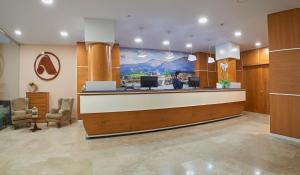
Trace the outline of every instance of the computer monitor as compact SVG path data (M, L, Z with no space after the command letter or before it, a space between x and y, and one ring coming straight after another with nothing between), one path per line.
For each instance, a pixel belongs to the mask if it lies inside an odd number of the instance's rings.
M158 87L158 77L156 76L141 76L140 79L141 87L145 87L149 88L150 91L151 89L151 87Z
M195 88L200 87L200 78L198 77L189 77L188 79L188 83L189 87L194 87Z

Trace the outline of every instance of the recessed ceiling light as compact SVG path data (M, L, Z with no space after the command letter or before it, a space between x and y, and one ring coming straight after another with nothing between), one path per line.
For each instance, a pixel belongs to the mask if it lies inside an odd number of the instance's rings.
M165 40L161 43L165 46L166 46L170 45L170 41L166 40Z
M22 31L17 29L17 30L14 31L15 35L19 35L18 36L22 35Z
M134 42L137 43L142 43L143 41L143 39L139 37L138 37L134 39Z
M256 42L255 45L256 47L260 47L261 46L261 42Z
M233 34L237 37L238 37L242 36L242 32L241 31L237 31Z
M186 46L186 48L192 48L194 46L190 43L187 43Z
M69 36L68 32L65 31L61 31L60 34L62 37L68 37Z
M200 17L198 20L199 23L202 24L206 24L208 22L208 18L206 17Z
M44 4L48 5L52 5L54 2L54 0L41 0Z

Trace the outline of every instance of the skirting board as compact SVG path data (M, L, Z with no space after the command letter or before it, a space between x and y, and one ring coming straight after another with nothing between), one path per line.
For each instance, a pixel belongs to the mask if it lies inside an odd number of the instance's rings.
M270 133L270 135L276 138L278 138L284 140L290 141L298 143L300 143L300 139L289 137L276 134L272 133Z

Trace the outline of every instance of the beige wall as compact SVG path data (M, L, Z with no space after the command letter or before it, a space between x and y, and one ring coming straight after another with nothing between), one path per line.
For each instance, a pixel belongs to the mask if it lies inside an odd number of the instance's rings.
M76 46L51 45L21 45L20 52L20 81L19 86L20 96L26 96L28 82L34 82L39 87L39 91L44 92L50 92L50 108L57 107L57 102L58 98L73 98L76 100ZM61 66L61 70L58 76L53 80L49 81L45 81L38 78L35 73L33 68L35 59L40 53L46 51L51 52L58 56L60 60ZM74 104L73 116L76 116L76 102Z
M0 44L0 54L2 57L2 59L1 63L4 69L5 70L0 70L0 71L4 71L1 77L0 78L0 99L3 100L9 100L15 98L19 96L19 49L20 49L18 45L14 43L6 43L4 44Z

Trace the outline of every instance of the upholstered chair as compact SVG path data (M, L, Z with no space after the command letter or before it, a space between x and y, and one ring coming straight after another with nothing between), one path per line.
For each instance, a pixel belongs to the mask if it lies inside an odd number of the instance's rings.
M69 122L71 125L72 121L72 112L74 100L72 97L72 99L68 99L60 98L58 101L58 108L51 109L50 113L47 113L46 115L47 125L48 127L49 122L55 122L58 128L63 124Z
M13 99L11 103L12 120L12 124L15 129L17 128L17 125L22 124L26 124L29 126L31 126L32 118L32 112L28 107L28 99L26 98L15 98L17 99Z

